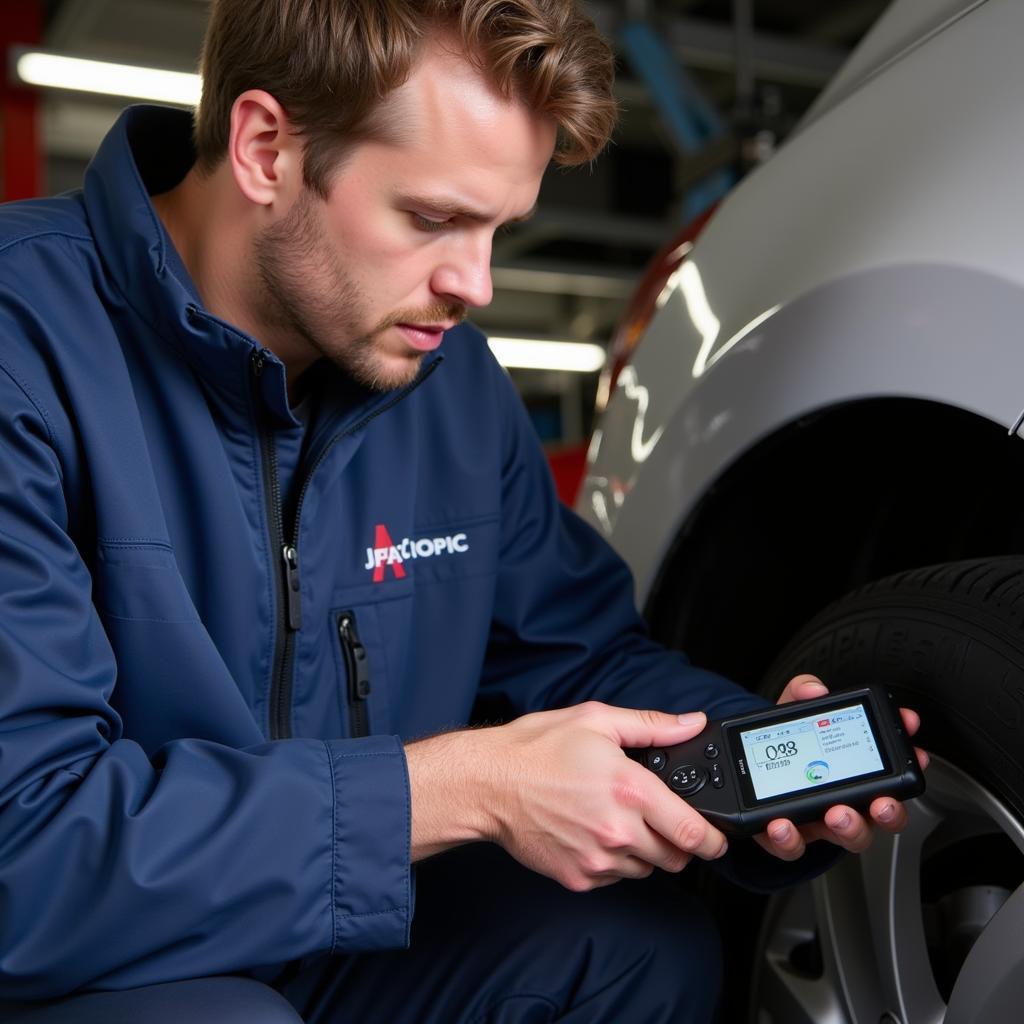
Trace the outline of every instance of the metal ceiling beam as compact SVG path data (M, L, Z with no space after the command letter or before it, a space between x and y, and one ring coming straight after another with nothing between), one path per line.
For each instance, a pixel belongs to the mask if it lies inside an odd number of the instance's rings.
M805 34L821 43L837 42L844 39L861 37L878 19L885 7L885 1L869 0L869 2L836 8L823 7L822 12L807 28Z
M534 259L517 265L497 265L492 267L492 279L495 287L512 291L536 292L621 300L629 297L635 288L638 272L632 269L596 268L593 264L571 263L567 261Z
M782 84L795 84L817 87L824 85L836 72L848 54L844 48L808 42L762 31L754 32L749 44L753 71L757 78ZM732 25L685 17L658 18L659 28L665 35L677 56L689 67L733 73L736 66L736 37ZM586 8L604 35L615 36L623 20L623 13L620 5L609 0L588 0Z

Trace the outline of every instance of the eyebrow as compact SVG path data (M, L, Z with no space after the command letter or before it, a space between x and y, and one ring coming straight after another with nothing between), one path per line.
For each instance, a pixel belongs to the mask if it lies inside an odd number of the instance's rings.
M490 215L483 211L464 204L457 200L440 197L434 197L410 195L406 195L399 197L401 202L453 217L459 217L482 223L487 223L493 219ZM508 224L521 223L527 221L533 217L537 211L536 203L524 214L511 218L503 223Z

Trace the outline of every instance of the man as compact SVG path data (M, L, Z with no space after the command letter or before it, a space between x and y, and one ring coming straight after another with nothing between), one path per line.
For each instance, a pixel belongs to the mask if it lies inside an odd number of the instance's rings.
M842 806L808 829L776 821L757 845L733 845L621 749L679 742L755 698L648 642L632 604L628 572L591 531L558 505L522 405L464 315L492 297L488 266L494 230L531 214L546 164L593 159L612 129L611 54L568 0L219 0L204 49L204 92L192 151L187 115L148 107L127 112L101 147L79 195L9 207L0 222L0 532L5 580L0 597L0 879L4 904L0 982L8 1021L297 1021L385 1020L708 1020L716 997L718 954L700 907L647 885L586 892L705 858L757 886L811 873L785 868L816 837L856 851L870 840L870 822ZM871 808L883 828L902 828L905 810L885 798ZM784 700L815 695L824 687L806 676L789 684Z

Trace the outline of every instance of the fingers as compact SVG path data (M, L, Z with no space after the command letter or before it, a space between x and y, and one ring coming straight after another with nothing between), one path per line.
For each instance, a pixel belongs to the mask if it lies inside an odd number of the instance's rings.
M655 865L639 857L628 856L613 870L594 877L595 887L612 883L621 879L640 879L649 877L659 865Z
M640 837L631 847L600 848L594 849L580 859L578 877L572 887L581 891L595 887L610 884L619 879L635 879L647 877L657 868L673 873L681 872L692 859L692 855L681 851L652 832Z
M871 842L871 826L860 813L844 805L837 805L827 811L824 820L824 824L830 832L830 840L850 852L859 853L867 849Z
M673 873L681 871L692 859L693 853L680 848L665 838L645 823L643 823L628 847L623 847L623 853L628 857L632 856L661 869Z
M920 716L914 710L906 708L900 708L900 712L904 727L908 736L913 737L918 732L921 723ZM915 752L922 771L926 770L930 762L929 754L923 748L915 747Z
M818 677L810 674L801 674L790 680L777 701L780 704L820 697L827 695L828 689Z
M647 769L624 759L620 775L613 792L615 801L620 807L634 809L643 827L639 831L633 830L630 842L622 844L623 850L671 871L681 870L692 855L709 860L722 856L727 850L726 837L706 819Z
M804 854L808 842L824 839L852 853L863 853L872 842L872 823L855 810L844 805L836 805L827 811L823 821L797 827L785 819L776 819L769 824L765 832L755 838L767 852L787 861L795 860ZM873 818L886 830L896 832L906 824L906 812L898 802L889 798L879 798L872 806L872 814L882 814L881 818Z
M898 833L907 825L908 813L905 806L901 802L889 797L880 797L873 801L869 809L870 818L882 829L891 833Z
M823 820L797 828L787 819L778 819L771 822L764 833L756 837L756 841L768 852L783 860L792 861L803 855L808 842L824 839L852 853L863 853L871 844L874 825L892 834L900 833L907 825L908 813L904 804L891 797L878 797L871 803L867 818L846 805L837 805L829 809Z
M642 824L640 830L631 837L627 831L617 833L608 830L595 835L596 843L580 855L573 887L581 891L622 878L645 878L657 868L673 873L681 872L692 859L692 855L679 849Z
M639 858L629 858L613 870L588 876L585 886L580 886L580 891L587 891L612 885L624 879L641 879L649 877L655 871L655 867Z
M629 814L603 824L592 823L590 829L593 843L588 853L580 859L584 877L604 884L616 877L631 878L644 877L656 867L671 873L681 872L695 856L710 860L724 854L727 848L726 837L646 769L626 760L613 791L614 804Z
M647 835L632 848L631 854L643 862L671 873L677 873L683 870L692 859L693 854L683 850L663 838L652 830L648 829Z
M785 861L792 861L798 859L804 854L806 847L806 842L800 830L787 820L783 819L777 819L769 824L765 832L755 837L757 842L769 853Z
M920 727L920 717L914 710L907 708L900 708L900 713L904 727L909 737L915 735Z
M668 843L671 848L681 854L697 856L705 860L713 860L724 855L728 847L726 837L702 816L656 778L648 774L653 786L643 809L643 816L651 830Z
M593 718L593 723L623 747L669 746L683 742L699 734L708 722L704 712L674 714L651 710L640 710L615 707L594 702L579 706L581 714Z

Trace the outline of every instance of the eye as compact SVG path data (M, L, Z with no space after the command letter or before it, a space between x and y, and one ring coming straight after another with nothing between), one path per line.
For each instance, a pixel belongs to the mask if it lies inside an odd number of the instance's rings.
M451 220L436 220L425 217L417 213L413 212L411 215L415 226L420 230L430 232L435 232L440 231L449 226Z

